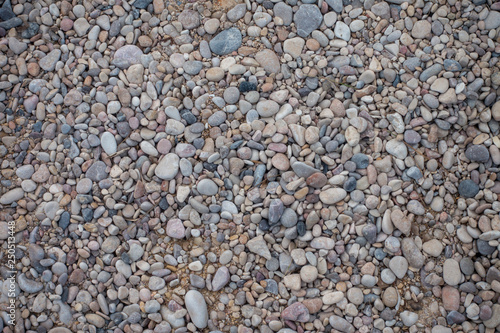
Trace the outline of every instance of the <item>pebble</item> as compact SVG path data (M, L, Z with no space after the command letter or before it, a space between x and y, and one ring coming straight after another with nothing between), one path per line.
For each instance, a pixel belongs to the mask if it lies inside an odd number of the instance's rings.
M155 175L160 178L166 180L170 180L174 178L177 174L179 170L179 162L180 160L178 156L172 153L169 153L162 158L158 164L155 170Z
M463 197L468 198L472 198L476 196L479 191L479 186L473 181L469 179L468 179L461 181L458 187L459 194Z
M448 284L448 285L455 286L459 284L461 279L461 272L459 264L456 260L452 259L448 259L444 262L443 269L443 276L444 282Z
M236 50L241 46L242 42L242 36L240 31L236 28L231 28L221 32L209 41L210 48L212 52L218 55L225 55L230 53Z
M297 28L297 32L299 36L305 38L320 26L323 20L323 16L319 9L316 5L308 4L303 4L299 9L294 15L293 20Z
M207 327L208 321L208 311L206 302L202 294L198 291L194 290L189 290L185 295L184 299L186 306L186 308L191 318L191 320L196 327L200 329Z

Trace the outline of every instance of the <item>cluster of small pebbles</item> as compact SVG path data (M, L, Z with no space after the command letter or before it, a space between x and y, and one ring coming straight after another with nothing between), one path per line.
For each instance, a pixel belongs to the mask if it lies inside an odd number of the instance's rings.
M2 0L0 16L0 331L7 333L133 332L162 333L200 332L261 333L323 332L368 333L416 332L437 333L466 332L492 333L500 330L500 3L493 0L230 0L173 1L157 0ZM11 221L15 221L16 297L9 296L8 240ZM15 325L9 325L8 304L15 299Z

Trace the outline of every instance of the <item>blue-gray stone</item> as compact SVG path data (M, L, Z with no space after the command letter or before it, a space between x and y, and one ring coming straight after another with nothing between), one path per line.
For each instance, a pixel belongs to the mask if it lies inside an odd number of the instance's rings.
M342 0L326 0L326 2L335 12L340 13L341 13L343 8L343 4Z
M441 129L445 130L449 130L451 128L451 124L447 121L440 119L435 119L435 122L437 126Z
M263 179L266 169L266 165L264 164L259 164L256 168L254 174L254 182L253 186L257 186L260 185Z
M294 20L297 30L297 34L301 37L305 38L313 31L319 28L323 19L321 12L317 6L312 4L306 4L300 6L298 11L294 14Z
M251 123L255 120L259 119L259 115L257 111L253 109L249 111L248 112L246 115L246 121L247 123Z
M362 230L362 233L363 235L369 243L375 243L377 236L377 229L376 225L370 223L370 224L365 225Z
M306 226L304 222L303 221L299 221L296 226L297 230L297 232L299 235L300 236L304 236L306 232Z
M360 153L356 153L358 154L353 155L351 159L351 161L355 163L357 169L365 169L368 167L369 163L369 158L367 155Z
M339 146L339 142L335 140L330 140L332 141L328 141L325 146L326 151L329 153L333 152L337 150Z
M58 223L59 227L60 227L64 230L69 226L70 222L70 213L66 211L64 211L61 215L59 220Z
M278 295L278 285L276 281L272 279L267 279L265 280L264 280L266 284L265 288L264 288L266 291L276 295Z
M23 20L17 17L12 17L14 18L9 19L6 21L0 22L0 28L2 28L6 30L10 30L11 29L19 26L23 24Z
M209 117L207 121L210 126L215 127L213 126L218 126L224 123L226 119L226 113L222 111L216 111L214 114Z
M420 75L419 79L422 81L426 81L431 77L440 73L443 68L444 67L440 64L435 64L431 66L423 71Z
M465 155L469 160L477 162L487 162L490 156L488 149L483 145L470 145L465 152Z
M472 259L468 257L465 257L460 260L460 268L462 272L466 275L472 275L474 272L474 263Z
M449 312L446 318L449 325L457 324L461 324L462 323L466 320L465 316L457 311L453 311L455 310Z
M282 225L288 228L295 226L297 224L298 218L297 214L294 210L290 208L286 208L281 216L280 221Z
M218 55L225 55L237 50L241 45L242 41L242 37L241 33L238 29L234 27L223 31L216 36L210 40L209 45L212 52Z
M259 228L263 231L268 231L270 228L270 226L267 220L261 220L259 224Z
M406 172L407 176L417 181L423 177L423 175L419 168L415 167L417 166L413 166L406 170Z
M421 140L421 135L417 132L413 130L406 130L404 134L404 140L409 144L416 144L420 142Z
M443 65L444 63L444 70L454 72L462 70L462 66L456 61L452 59L445 59Z
M268 218L270 223L272 224L277 223L280 219L284 211L284 207L283 202L279 199L273 199L270 204L269 209Z
M387 255L387 253L380 248L378 248L376 249L374 254L376 259L380 261L384 259Z
M183 68L186 73L190 75L197 75L201 70L203 66L201 61L188 61L183 64Z
M11 8L10 3L10 1L6 1L0 10L0 20L5 21L6 21L14 17L15 17L15 15Z
M467 85L467 92L477 92L483 87L484 81L483 79L479 78L477 78L471 83Z
M90 166L86 173L86 177L91 179L93 181L100 181L108 177L108 175L107 170L106 172L107 167L105 163L101 161L97 161Z
M480 239L479 238L476 242L476 243L479 253L485 256L487 255L491 255L496 249L496 247L490 246L488 242Z
M71 130L71 126L67 124L63 124L61 127L61 132L64 134L68 134Z
M460 196L467 198L472 198L476 196L479 191L479 186L473 181L469 179L465 180L464 180L459 184L458 189Z
M409 58L403 62L403 66L407 68L411 71L415 71L418 66L419 68L422 64L422 61L417 57L411 57L413 58Z
M357 183L356 178L352 177L349 177L347 181L344 183L344 187L343 187L345 191L350 192L354 191L356 189L356 185Z
M136 0L133 4L133 6L139 9L146 9L148 5L152 3L153 0Z
M314 168L303 162L295 162L292 166L293 171L294 171L297 176L306 178L317 172L318 172L318 170Z
M253 91L257 90L257 85L254 83L249 82L247 81L243 81L242 83L241 81L239 88L240 92L246 92Z

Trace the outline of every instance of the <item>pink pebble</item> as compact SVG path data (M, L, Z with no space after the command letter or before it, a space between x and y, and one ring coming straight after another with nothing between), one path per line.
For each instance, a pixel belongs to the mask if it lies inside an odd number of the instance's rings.
M61 20L60 26L61 30L66 31L68 31L72 29L73 27L73 22L72 20L68 18L65 18Z
M158 142L157 147L157 149L160 154L165 154L169 153L172 147L172 145L170 141L166 139L162 139Z
M135 117L131 117L129 120L129 124L132 129L137 129L139 126L140 125L139 120Z

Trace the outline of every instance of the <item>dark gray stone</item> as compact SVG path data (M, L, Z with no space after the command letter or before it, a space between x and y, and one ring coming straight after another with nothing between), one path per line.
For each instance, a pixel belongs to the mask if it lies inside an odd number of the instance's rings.
M472 198L476 196L479 191L479 186L473 181L469 179L463 181L459 184L458 189L460 196L467 198Z
M300 6L298 11L294 14L294 21L297 28L297 34L301 37L307 37L313 31L319 28L323 19L323 16L317 6L312 4L306 4Z
M365 169L368 167L369 163L369 158L367 155L360 153L356 153L351 159L351 161L355 163L357 169Z
M476 162L487 162L490 156L488 149L485 146L481 145L472 145L467 148L465 155L469 160Z
M218 55L225 55L237 50L241 45L242 41L242 37L241 33L238 29L234 27L223 31L216 36L210 40L209 45L212 52Z

